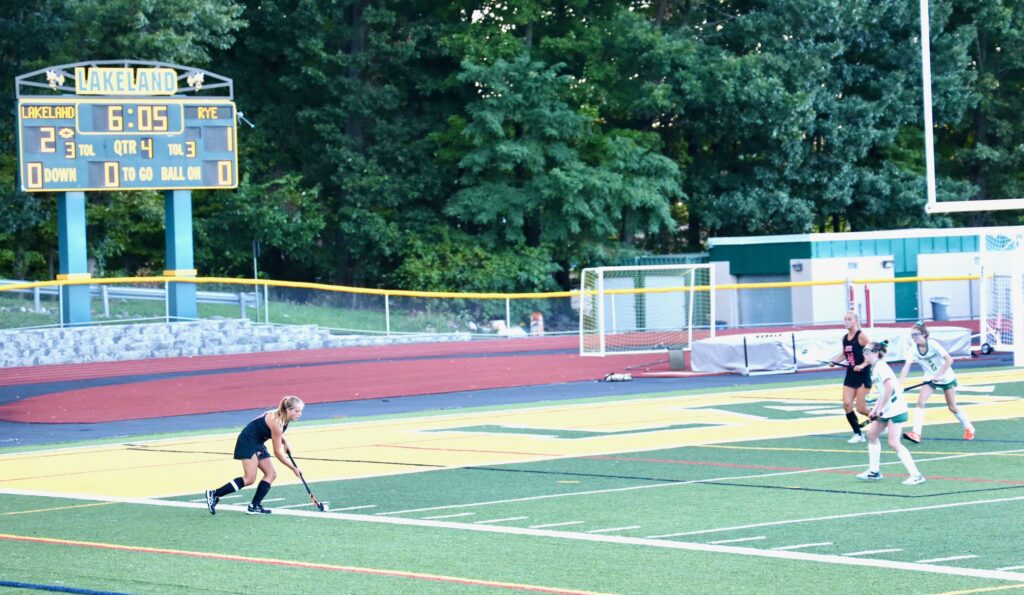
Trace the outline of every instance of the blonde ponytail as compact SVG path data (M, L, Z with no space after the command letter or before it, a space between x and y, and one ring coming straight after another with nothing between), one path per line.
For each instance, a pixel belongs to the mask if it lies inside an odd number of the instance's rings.
M298 397L293 395L288 395L283 397L278 407L274 413L275 420L283 427L288 421L287 413L296 408L304 405L303 401Z

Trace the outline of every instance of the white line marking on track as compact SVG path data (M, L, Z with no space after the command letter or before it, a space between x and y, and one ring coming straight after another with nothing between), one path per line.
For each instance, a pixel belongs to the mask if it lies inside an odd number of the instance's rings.
M568 522L564 522L544 524L535 525L528 527L531 529L538 529L545 528L566 526L584 524L586 521L570 521Z
M723 540L708 542L709 544L713 545L744 542L761 540L766 539L766 536L758 536L754 537L751 537Z
M891 553L903 551L901 548L892 548L894 549L889 549L869 550L853 552L841 554L841 555L846 556L863 556L879 554L884 553Z
M918 559L917 563L927 564L932 563L953 561L977 558L977 555L961 555L959 556L955 556L938 558L919 560Z
M344 511L356 510L360 510L372 508L375 508L379 505L362 505L360 506L354 506L335 509L331 509L337 512Z
M476 514L472 512L468 512L464 513L460 513L444 515L434 516L428 517L424 517L424 520L431 520L451 518L461 517L468 516L472 516Z
M833 542L818 542L816 543L810 543L776 547L770 549L778 551L784 551L801 549L805 548L827 546L833 545Z
M475 521L474 524L493 524L506 522L526 519L530 518L527 516L519 516L515 517L511 517L485 520Z
M642 526L636 525L634 526L629 526L612 528L600 529L586 531L586 533L590 534L605 533L637 529Z
M1003 571L1008 571L1024 569L1024 565L1019 565L1015 566L1011 566L999 568L996 570Z
M802 552L769 550L736 546L720 545L563 531L553 531L494 525L484 525L417 519L298 510L279 510L279 515L322 519L322 522L343 521L480 532L625 545L632 545L686 551L696 551L855 566L878 569L906 570L948 575L1011 581L1024 581L1024 573L963 567L931 565L911 562L900 562L882 559L868 559ZM195 511L205 511L205 504L145 498L126 498L80 494L3 489L0 493L6 494L144 505L191 509ZM245 508L237 505L224 505L219 511L244 513Z

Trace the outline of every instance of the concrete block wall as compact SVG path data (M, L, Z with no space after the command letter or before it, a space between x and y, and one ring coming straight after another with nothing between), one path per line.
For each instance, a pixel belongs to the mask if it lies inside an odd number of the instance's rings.
M243 319L212 319L203 321L122 325L100 325L70 328L0 330L0 369L7 368L45 365L247 353L409 343L416 342L463 341L471 339L467 333L397 336L334 335L328 330L312 325L259 325Z

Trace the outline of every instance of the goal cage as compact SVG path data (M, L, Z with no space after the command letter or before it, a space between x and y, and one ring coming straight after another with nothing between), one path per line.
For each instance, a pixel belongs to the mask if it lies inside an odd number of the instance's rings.
M690 350L694 340L715 336L715 287L713 266L709 264L680 264L586 268L582 271L579 303L580 337L580 354L586 356L602 356L613 354L663 353L667 350Z
M1018 230L984 232L979 239L981 289L980 294L980 340L983 350L1007 351L1014 353L1014 366L1024 366L1024 277L1024 231Z

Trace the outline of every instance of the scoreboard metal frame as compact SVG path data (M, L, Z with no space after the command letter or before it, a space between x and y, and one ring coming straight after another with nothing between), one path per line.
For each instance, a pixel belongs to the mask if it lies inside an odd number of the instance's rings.
M206 71L162 63L127 61L94 61L52 67L17 77L19 180L22 192L230 189L238 186L237 149L237 113L231 80Z

